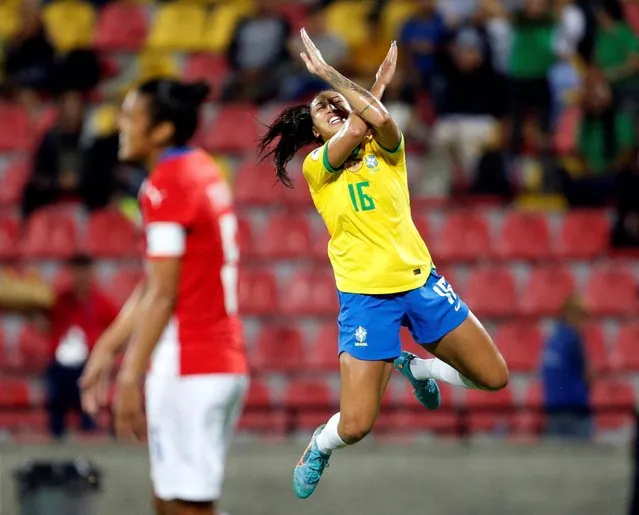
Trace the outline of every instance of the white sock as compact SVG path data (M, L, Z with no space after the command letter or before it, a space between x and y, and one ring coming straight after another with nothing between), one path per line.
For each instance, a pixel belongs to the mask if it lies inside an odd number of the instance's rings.
M346 446L346 444L340 437L337 430L340 418L340 413L337 413L331 417L324 428L317 437L316 442L319 450L324 454L331 454L332 451Z
M479 387L461 374L451 366L438 359L427 359L415 358L410 363L410 369L414 377L419 380L424 380L430 378L444 382L455 386L459 386L470 389L479 389Z

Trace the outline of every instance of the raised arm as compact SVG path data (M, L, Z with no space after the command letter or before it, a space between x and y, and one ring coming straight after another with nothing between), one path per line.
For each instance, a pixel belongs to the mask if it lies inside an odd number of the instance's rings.
M398 147L401 141L401 134L399 129L380 100L370 92L351 81L325 62L320 53L304 29L300 32L306 51L300 54L309 71L320 77L328 83L339 93L344 96L352 109L372 130L374 137L383 148L394 149ZM396 62L397 50L396 43L394 41L388 54Z

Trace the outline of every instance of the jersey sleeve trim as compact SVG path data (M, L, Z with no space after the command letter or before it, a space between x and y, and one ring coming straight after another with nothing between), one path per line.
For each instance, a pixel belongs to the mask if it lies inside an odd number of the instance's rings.
M377 142L380 148L389 154L395 154L400 151L402 147L404 142L404 138L403 134L401 134L400 139L400 141L397 147L393 150L387 148L382 145L381 143Z
M341 167L337 168L332 167L328 159L328 145L327 143L324 147L323 156L323 165L326 170L331 173L337 173L343 170L343 164Z
M146 232L147 244L147 256L151 258L157 258L180 257L184 255L186 244L186 232L184 227L179 224L171 222L153 222L147 226Z

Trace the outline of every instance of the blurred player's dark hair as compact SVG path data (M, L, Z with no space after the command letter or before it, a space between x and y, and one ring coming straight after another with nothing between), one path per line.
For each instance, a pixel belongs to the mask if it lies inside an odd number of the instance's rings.
M199 120L199 111L201 106L206 100L210 91L209 85L202 81L190 84L182 83L173 79L154 79L144 83L138 88L138 92L146 96L149 100L150 117L153 125L165 122L171 123L174 127L173 139L169 143L173 146L185 146L196 132Z
M261 161L272 156L275 167L277 180L288 187L292 187L292 182L286 169L287 165L300 149L312 143L321 143L321 139L315 136L313 130L313 122L308 104L286 108L268 128L267 133L258 141L258 155ZM276 144L271 146L277 140Z

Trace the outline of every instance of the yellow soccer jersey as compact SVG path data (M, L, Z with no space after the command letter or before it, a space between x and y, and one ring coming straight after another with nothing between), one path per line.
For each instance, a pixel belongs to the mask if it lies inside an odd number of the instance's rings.
M335 276L338 290L348 293L377 294L397 293L421 287L426 281L433 265L429 251L412 221L407 177L404 140L395 152L390 152L379 145L373 138L368 137L340 170L334 170L328 162L325 145L315 150L306 157L303 166L303 173L307 181L315 205L326 225L331 237L328 252Z

